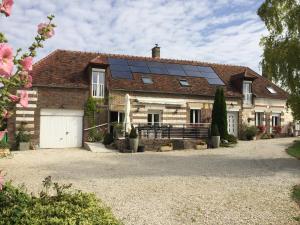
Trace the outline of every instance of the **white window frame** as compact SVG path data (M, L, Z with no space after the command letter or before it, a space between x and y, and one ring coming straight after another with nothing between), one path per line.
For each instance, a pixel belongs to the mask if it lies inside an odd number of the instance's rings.
M201 110L199 109L190 109L190 123L193 124L199 124L201 120ZM196 120L196 114L198 114L198 123ZM192 118L191 116L192 113Z
M123 112L118 111L118 121L116 122L121 123L123 123L125 119L125 113ZM123 121L121 121L121 114L123 114Z
M104 69L100 69L94 68L92 69L91 82L91 94L93 98L104 98L105 92L105 71ZM94 82L94 75L98 76L97 77L96 82ZM100 82L101 78L102 75L103 81L104 82ZM96 88L93 87L96 85Z
M243 89L244 101L244 105L252 105L252 81L243 81ZM248 88L246 88L244 87L248 86Z
M263 125L264 113L262 112L256 112L255 115L255 125L258 126L263 126L264 124Z
M156 125L160 126L161 122L161 113L159 112L148 112L147 117L147 124L153 126L158 126ZM159 118L159 122L156 122L155 124L154 119L155 115L156 115L160 116L157 118ZM151 116L151 125L150 122L148 120L150 114Z

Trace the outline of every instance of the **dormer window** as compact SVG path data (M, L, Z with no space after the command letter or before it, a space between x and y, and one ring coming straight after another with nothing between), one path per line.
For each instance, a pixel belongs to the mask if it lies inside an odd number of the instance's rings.
M93 68L92 71L92 88L91 93L92 91L92 97L97 98L104 98L105 90L105 70L101 69Z
M243 84L243 89L244 101L244 105L252 105L252 82L250 81L244 81Z
M277 93L274 89L273 87L269 86L268 85L267 90L272 94L277 94Z

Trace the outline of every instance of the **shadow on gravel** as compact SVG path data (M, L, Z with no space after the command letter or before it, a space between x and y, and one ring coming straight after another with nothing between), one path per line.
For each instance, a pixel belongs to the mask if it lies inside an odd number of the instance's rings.
M253 159L228 157L224 155L191 155L187 156L152 154L128 155L112 156L87 160L73 161L67 158L65 163L61 162L55 163L50 163L44 166L39 166L39 169L50 171L52 176L59 176L67 177L71 179L78 179L82 180L87 179L108 178L145 177L183 176L185 177L192 176L231 177L243 178L241 177L259 177L272 176L279 172L286 172L291 174L300 178L300 161L292 158Z

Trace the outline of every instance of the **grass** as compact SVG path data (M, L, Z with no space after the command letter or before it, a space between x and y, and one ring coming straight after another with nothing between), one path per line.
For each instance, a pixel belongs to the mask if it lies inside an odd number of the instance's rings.
M295 141L292 146L291 146L287 149L287 153L292 156L298 159L300 159L300 141ZM295 185L292 190L292 197L296 203L300 206L300 185ZM300 217L298 216L299 217L294 217L294 221L295 220L299 222L300 221Z
M300 159L300 141L295 141L292 146L291 146L287 149L287 153L292 156L298 159Z

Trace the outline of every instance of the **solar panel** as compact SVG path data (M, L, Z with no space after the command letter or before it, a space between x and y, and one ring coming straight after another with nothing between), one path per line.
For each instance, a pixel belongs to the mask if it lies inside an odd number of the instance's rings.
M197 66L189 65L182 65L182 68L186 71L184 72L191 71L199 71Z
M113 71L129 71L130 73L130 67L129 69L128 65L122 65L116 64L112 64L111 66L110 64L110 69Z
M150 72L154 74L167 74L168 75L169 74L167 70L163 67L149 67Z
M113 78L128 79L132 79L132 73L129 71L111 71L112 76Z
M212 78L214 79L210 78L207 78L208 83L212 85L224 85L224 84L220 78Z
M108 61L110 65L125 65L123 66L128 65L127 60L123 59L109 58Z
M185 72L182 70L180 70L168 69L169 75L185 76L186 76Z
M147 62L148 67L159 67L162 68L160 67L164 68L164 63L154 62Z
M218 78L219 79L218 75L215 73L200 72L202 77L212 79L217 79Z
M216 72L210 67L208 67L206 66L207 67L202 66L197 66L199 71L203 72L214 73Z
M148 67L134 66L130 66L131 72L136 73L150 73L150 71Z
M183 70L181 66L182 65L176 64L166 63L164 64L168 71L171 70Z
M113 58L108 59L110 65L111 73L113 78L132 79L132 73L141 73L145 74L149 73L158 74L162 74L178 76L184 76L199 77L206 78L209 84L214 85L225 85L222 81L212 68L208 66L183 65L176 63L164 63L152 61L134 60L119 59Z
M202 73L199 71L186 71L184 72L188 75L186 76L199 77L203 77Z
M128 61L128 65L133 66L143 67L147 67L147 63L144 61L138 61L128 60L127 63Z

